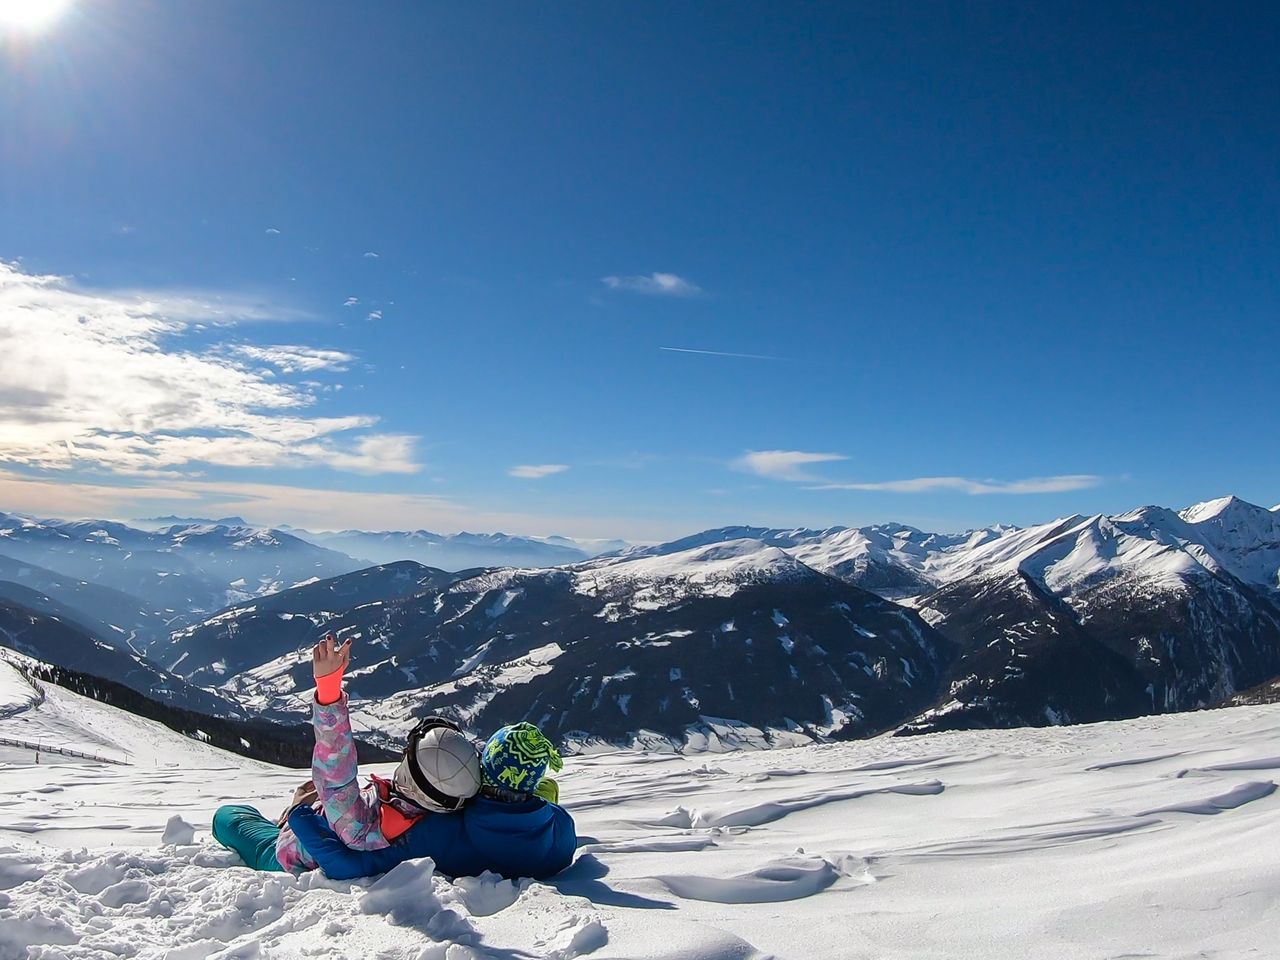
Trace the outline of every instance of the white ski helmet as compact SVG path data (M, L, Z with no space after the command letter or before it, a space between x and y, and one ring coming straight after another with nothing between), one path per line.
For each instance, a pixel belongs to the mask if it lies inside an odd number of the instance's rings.
M481 773L478 750L455 723L440 717L427 717L416 726L409 736L402 760L394 773L393 782L398 793L416 805L433 812L453 812L461 808L464 802L478 793L481 785Z

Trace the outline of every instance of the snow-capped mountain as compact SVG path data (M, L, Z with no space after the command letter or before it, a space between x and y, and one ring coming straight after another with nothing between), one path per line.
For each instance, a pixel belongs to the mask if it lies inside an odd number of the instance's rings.
M144 530L116 522L42 520L0 513L0 578L14 580L44 593L93 622L104 621L135 635L135 644L141 651L168 632L155 625L191 621L242 599L276 592L304 580L349 572L364 565L340 553L310 544L282 531L212 524L187 524ZM84 584L116 591L117 597L105 605ZM117 595L137 598L132 606Z
M1178 512L1150 506L1115 517L1073 517L1010 534L972 550L946 568L949 583L917 600L921 615L963 648L944 700L912 727L917 729L1087 721L1194 708L1215 703L1280 673L1280 602L1264 585L1275 578L1268 528L1255 522L1258 509L1240 502L1216 501Z
M834 527L820 530L801 528L726 527L709 530L663 544L630 548L624 556L661 556L715 543L750 538L783 550L814 569L836 576L890 599L921 594L938 585L949 562L980 545L1014 531L1015 527L999 526L956 534L929 533L901 524L882 524L858 528Z
M417 590L390 599L300 616L291 597L276 611L241 607L174 637L174 670L185 672L197 647L227 652L223 690L278 716L306 709L297 693L311 687L310 666L302 652L327 631L356 639L353 669L348 673L357 723L395 739L414 715L444 711L481 728L529 717L551 734L569 740L705 742L708 736L790 742L817 736L860 736L900 724L930 705L954 648L910 611L821 572L758 540L738 540L659 555L606 558L552 570L506 569L457 578L431 570L416 580ZM251 668L235 671L237 667L256 654L261 659Z
M1024 529L1003 524L956 534L929 533L903 524L881 524L858 528L834 527L821 530L801 528L724 527L705 531L662 544L629 548L625 556L655 556L746 537L777 547L815 569L834 575L892 599L923 596L932 590L988 570L1016 567L1025 553L1055 531L1065 530L1091 518L1072 516ZM1205 558L1205 563L1250 585L1273 591L1280 590L1280 514L1231 496L1201 503L1151 524L1152 535L1163 541L1187 543L1187 550ZM1057 568L1058 579L1071 577L1074 562L1086 562L1077 556L1072 563ZM1112 518L1123 526L1130 514ZM1148 515L1159 508L1143 508Z
M1280 513L1262 508L1232 496L1197 504L1182 512L1181 517L1194 528L1201 540L1214 550L1219 562L1229 569L1232 574L1244 582L1274 591L1280 590Z
M488 534L462 533L444 535L423 530L374 532L355 530L332 532L315 532L292 530L295 535L312 543L380 564L411 560L443 570L456 571L486 567L548 567L578 562L626 548L626 541L614 540L577 541L564 537L531 538L497 533Z
M240 516L230 516L217 519L172 515L163 516L131 520L130 525L145 530L156 530L176 526L207 525L236 526L240 527L253 526Z

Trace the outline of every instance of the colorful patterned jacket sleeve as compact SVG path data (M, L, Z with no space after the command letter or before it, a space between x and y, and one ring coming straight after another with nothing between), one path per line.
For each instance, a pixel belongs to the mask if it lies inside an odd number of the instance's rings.
M343 843L355 850L376 850L390 846L381 829L381 802L373 785L361 792L357 780L357 759L348 711L346 694L338 701L326 706L313 701L313 725L315 736L312 773L319 797L318 807ZM295 873L316 868L316 862L306 852L291 829L285 827L277 842L277 859L286 870Z
M276 856L278 861L287 872L297 874L316 869L318 864L307 852L287 822L279 834L276 844Z
M361 792L357 780L357 757L348 711L348 699L345 693L340 700L326 706L313 701L313 724L315 736L312 771L313 778L326 819L340 839L352 849L363 850L381 849L390 845L381 830L380 799L372 786Z

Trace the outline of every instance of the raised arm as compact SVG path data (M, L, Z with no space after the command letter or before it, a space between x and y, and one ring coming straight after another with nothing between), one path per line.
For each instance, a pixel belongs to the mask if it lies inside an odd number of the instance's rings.
M313 725L315 736L312 771L313 779L327 819L340 839L350 847L385 847L386 842L381 833L379 811L365 800L357 783L358 763L345 694L342 689L342 675L350 661L351 639L338 646L332 634L313 647L313 674L316 680L316 693L313 705Z

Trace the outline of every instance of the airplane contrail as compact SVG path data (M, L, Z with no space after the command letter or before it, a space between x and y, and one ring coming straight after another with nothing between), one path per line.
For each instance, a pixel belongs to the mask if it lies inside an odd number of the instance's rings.
M662 351L675 352L733 358L750 359L770 361L780 361L790 359L783 357L707 350L664 346L657 348Z

